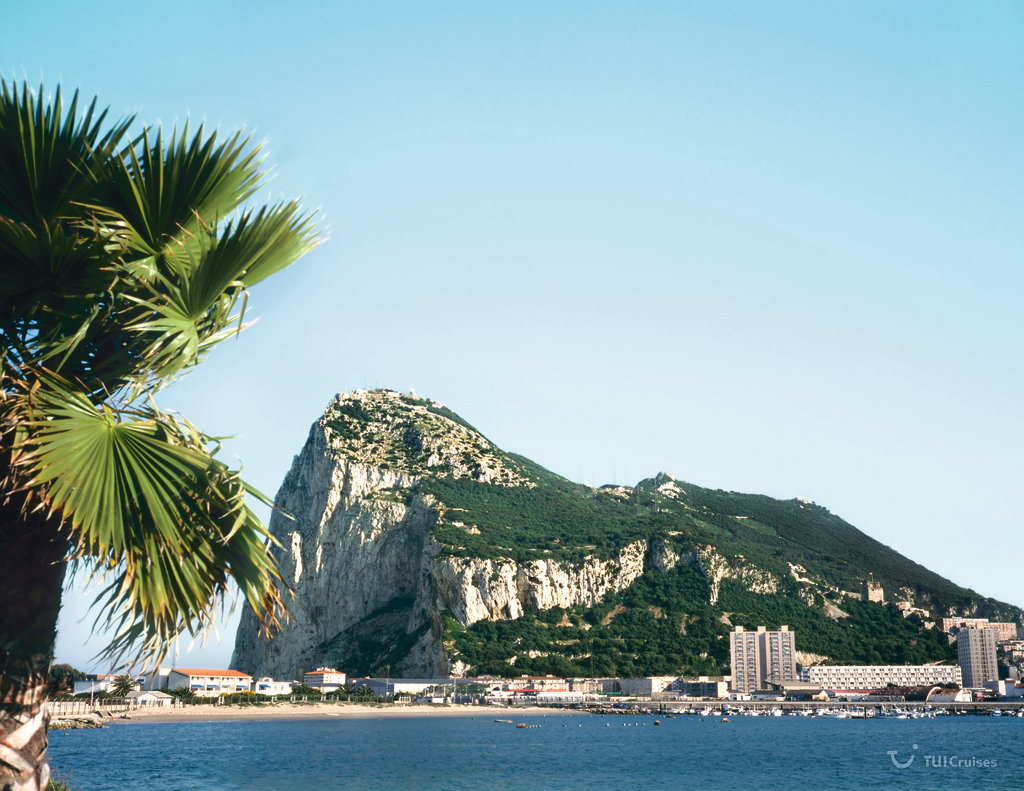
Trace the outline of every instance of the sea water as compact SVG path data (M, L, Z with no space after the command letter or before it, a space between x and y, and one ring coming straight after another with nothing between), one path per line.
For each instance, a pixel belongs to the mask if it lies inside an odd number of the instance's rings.
M1023 789L1024 781L1024 717L940 717L933 719L840 719L789 717L678 717L626 716L569 715L520 717L516 721L540 727L519 728L496 720L516 714L483 712L477 717L429 717L242 722L114 723L104 729L50 733L50 752L52 769L78 791L138 789L197 791L324 789L537 789L594 791L604 789L820 789Z

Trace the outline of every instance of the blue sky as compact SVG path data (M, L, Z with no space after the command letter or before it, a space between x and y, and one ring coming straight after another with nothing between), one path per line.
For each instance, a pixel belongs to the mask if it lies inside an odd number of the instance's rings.
M90 6L41 0L0 28L0 72L7 78L80 89L120 113L170 127L190 119L227 132L243 127L264 143L273 172L261 199L299 198L318 212L326 242L290 270L254 289L249 306L259 322L159 399L211 433L238 435L224 450L258 487L274 493L312 423L335 393L365 386L412 387L449 405L498 443L584 484L634 483L661 470L705 486L814 499L873 536L960 584L1022 606L1018 543L1022 439L1021 229L1024 225L1024 6L1018 3L351 3L98 3ZM62 617L57 659L86 667L103 641L89 638L76 592ZM226 665L235 627L228 618L219 637L181 660L190 665Z

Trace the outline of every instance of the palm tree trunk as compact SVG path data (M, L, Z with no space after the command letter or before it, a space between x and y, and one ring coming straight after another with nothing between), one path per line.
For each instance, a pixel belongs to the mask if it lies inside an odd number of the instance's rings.
M57 522L37 512L26 518L18 504L8 500L0 509L0 788L4 791L42 791L49 781L49 769L46 758L48 717L44 705L48 696L47 679L53 655L66 561L67 541L63 540Z

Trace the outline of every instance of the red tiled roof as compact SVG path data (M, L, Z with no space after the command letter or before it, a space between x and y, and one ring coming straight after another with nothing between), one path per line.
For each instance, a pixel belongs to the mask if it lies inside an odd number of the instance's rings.
M172 668L173 671L183 675L194 676L223 677L251 678L253 677L236 670L185 668Z

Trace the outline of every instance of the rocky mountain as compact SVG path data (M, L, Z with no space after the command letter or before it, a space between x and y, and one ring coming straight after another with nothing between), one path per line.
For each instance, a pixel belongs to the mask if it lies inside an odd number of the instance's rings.
M955 650L933 625L936 618L953 614L1020 620L1021 610L959 587L886 547L814 503L707 489L661 474L632 486L591 488L563 479L525 458L503 451L440 403L387 389L338 395L312 429L276 497L284 512L273 515L270 528L281 545L277 556L292 593L287 625L270 641L260 638L255 620L246 610L238 629L232 667L254 674L290 678L315 665L332 664L351 673L432 676L483 674L635 675L721 672L727 665L730 626L790 625L806 661L895 662L954 661ZM860 601L861 585L869 577L882 584L887 604Z

